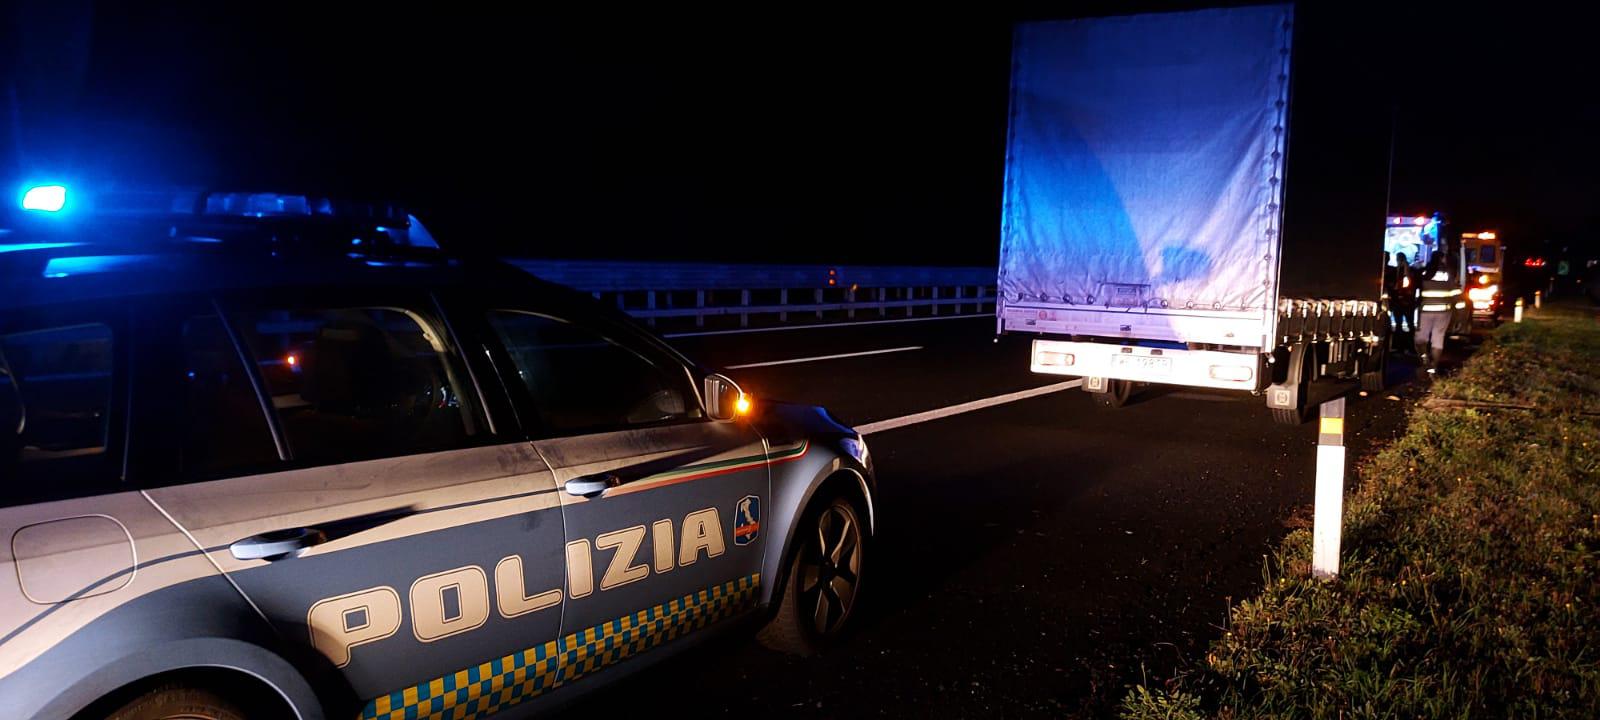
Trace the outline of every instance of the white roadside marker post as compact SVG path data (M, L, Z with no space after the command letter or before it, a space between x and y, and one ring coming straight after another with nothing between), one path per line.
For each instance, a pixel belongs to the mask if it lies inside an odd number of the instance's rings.
M1346 400L1342 396L1323 403L1320 407L1319 429L1316 462L1316 485L1314 501L1313 551L1312 566L1313 575L1321 579L1332 579L1337 577L1339 570L1340 545L1342 533L1342 509L1345 467L1344 424Z
M1518 298L1515 302L1514 311L1514 323L1521 323L1523 319L1524 306L1524 302L1522 298Z
M1535 291L1534 298L1534 304L1535 308L1542 308L1542 291Z

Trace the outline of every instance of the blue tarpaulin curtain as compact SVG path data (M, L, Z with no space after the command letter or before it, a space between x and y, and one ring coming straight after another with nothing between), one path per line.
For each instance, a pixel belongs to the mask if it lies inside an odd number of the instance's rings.
M1274 305L1287 126L1291 5L1021 24L1016 31L1002 233L999 288L1006 301L1260 311Z

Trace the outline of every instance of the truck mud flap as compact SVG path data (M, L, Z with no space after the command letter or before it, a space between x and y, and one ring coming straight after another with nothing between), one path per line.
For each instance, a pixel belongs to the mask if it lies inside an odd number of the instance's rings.
M1268 387L1265 394L1268 407L1277 410L1303 411L1305 404L1305 395L1309 385L1307 381L1312 373L1310 362L1314 361L1311 345L1304 343L1296 343L1286 350L1279 348L1274 354L1274 369L1282 368L1280 377L1279 372L1274 372L1274 383Z

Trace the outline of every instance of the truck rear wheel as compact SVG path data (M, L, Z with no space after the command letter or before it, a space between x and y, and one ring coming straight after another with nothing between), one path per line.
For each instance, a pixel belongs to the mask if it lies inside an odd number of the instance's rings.
M1302 424L1308 419L1304 407L1300 408L1271 408L1274 422L1279 424L1297 426Z
M1099 407L1118 408L1125 406L1133 395L1134 385L1132 381L1112 379L1107 379L1108 391L1101 393L1090 393Z
M1360 377L1362 390L1374 394L1383 392L1386 388L1386 376L1388 364L1388 351L1381 343L1375 355L1369 355L1366 359Z

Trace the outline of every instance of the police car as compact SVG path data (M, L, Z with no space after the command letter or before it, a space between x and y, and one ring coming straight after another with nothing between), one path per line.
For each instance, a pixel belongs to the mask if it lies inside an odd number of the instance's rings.
M726 629L754 627L774 647L808 654L831 645L852 620L874 523L872 464L862 437L818 408L753 401L731 379L698 367L615 311L495 261L451 257L402 209L293 195L201 192L76 195L64 185L29 186L0 236L0 661L0 718L469 718L545 711Z

